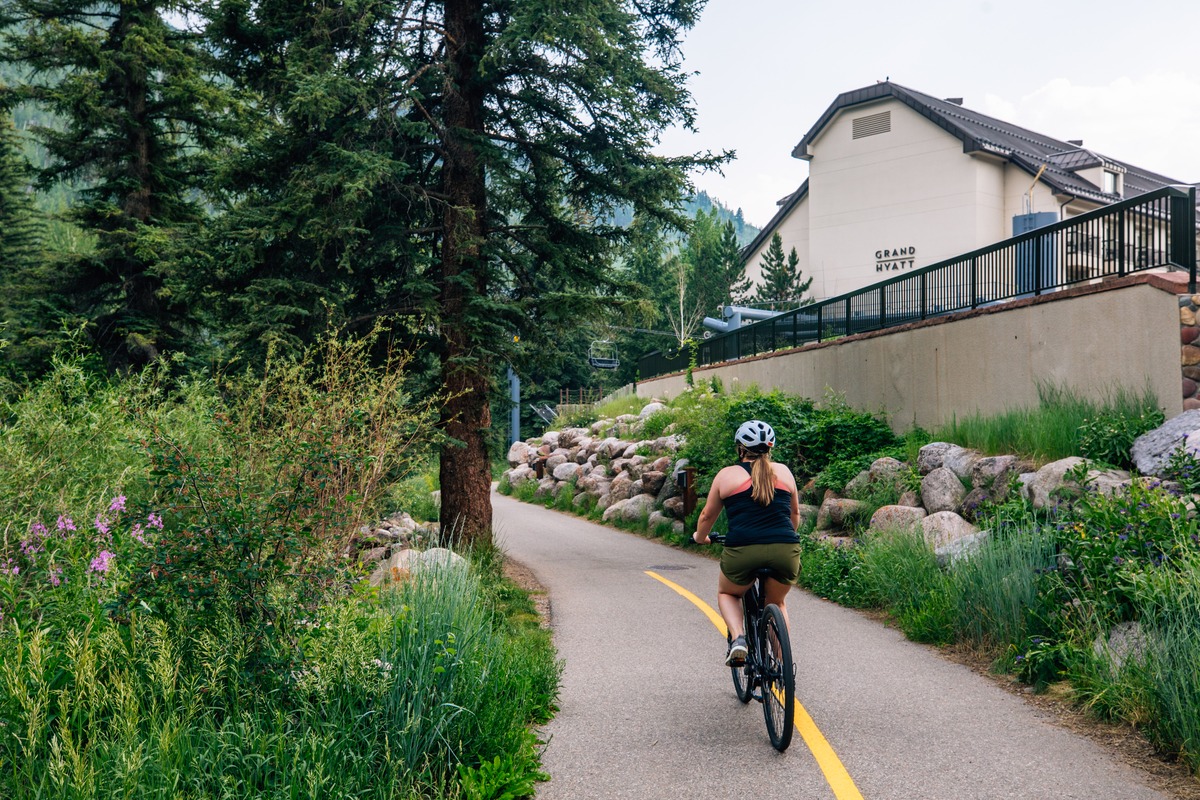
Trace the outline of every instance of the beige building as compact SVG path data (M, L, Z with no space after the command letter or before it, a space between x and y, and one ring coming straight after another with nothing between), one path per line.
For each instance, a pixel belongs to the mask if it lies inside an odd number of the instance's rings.
M796 191L779 202L779 210L755 240L743 250L747 278L759 282L762 259L774 233L780 234L785 253L795 247L802 272L813 279L811 297L832 298L1013 236L1015 216L1030 224L1064 219L1167 186L1184 183L1087 150L1082 141L1060 141L964 108L961 98L938 99L887 81L839 95L792 151L792 156L810 162L809 177ZM1130 231L1120 240L1132 258L1156 263L1158 245L1152 232ZM1077 244L1101 258L1109 258L1117 238L1101 233Z

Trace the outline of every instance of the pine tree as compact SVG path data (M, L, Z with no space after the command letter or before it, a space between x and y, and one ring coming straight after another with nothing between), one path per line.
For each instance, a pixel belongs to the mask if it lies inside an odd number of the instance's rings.
M38 176L41 187L69 181L82 182L82 198L73 211L76 221L97 238L94 252L59 266L56 283L71 312L87 320L96 345L115 368L155 359L162 348L180 345L187 313L173 301L164 283L166 253L181 226L197 222L202 216L200 197L210 153L220 139L228 95L206 73L204 52L193 33L170 26L165 16L183 6L164 0L98 3L87 0L10 0L0 14L4 35L0 61L22 65L34 78L0 93L0 104L8 108L29 100L58 116L62 127L39 127L33 132L49 154L50 163Z
M7 117L0 117L0 327L0 337L6 342L5 359L8 364L24 368L29 360L29 349L17 343L27 343L32 329L37 328L40 297L30 289L42 260L42 245L43 227L32 197L32 171L22 154L15 130Z
M422 331L439 363L439 383L447 395L441 426L451 442L440 450L443 530L469 540L491 538L489 429L492 382L506 363L524 363L527 352L551 348L581 321L625 302L628 276L610 267L630 234L610 221L618 208L669 226L685 225L673 208L688 193L687 170L717 164L724 156L668 158L653 152L660 130L692 121L678 39L695 21L701 1L584 0L565 9L555 0L403 0L306 2L267 0L252 5L212 3L213 43L232 80L260 95L264 108L285 124L264 120L258 169L234 170L253 204L232 214L228 243L203 273L231 281L211 290L294 321L288 329L301 338L318 292L342 318L383 313L425 313ZM274 290L291 303L287 307L269 301Z
M794 246L785 258L780 235L776 232L772 236L768 249L761 262L762 278L753 299L757 303L767 305L778 311L793 309L813 302L811 298L803 297L811 286L812 278L805 279L799 267L799 257Z

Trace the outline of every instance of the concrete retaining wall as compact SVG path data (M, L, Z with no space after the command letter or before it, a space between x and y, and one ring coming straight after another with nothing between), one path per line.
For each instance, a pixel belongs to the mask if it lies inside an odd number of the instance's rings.
M916 425L932 429L958 415L998 413L1012 407L1036 405L1038 380L1068 386L1085 395L1098 396L1118 385L1140 391L1146 384L1155 392L1168 418L1182 412L1180 305L1189 301L1177 274L1141 274L933 320L698 369L693 373L696 382L718 376L725 386L773 388L819 400L829 388L842 395L853 408L887 414L895 430L902 431ZM684 373L638 382L637 392L640 397L674 398L687 387Z

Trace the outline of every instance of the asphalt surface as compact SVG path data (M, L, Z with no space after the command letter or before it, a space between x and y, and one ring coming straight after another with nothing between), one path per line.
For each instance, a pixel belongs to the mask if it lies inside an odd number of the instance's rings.
M1076 798L1080 800L1137 800L1168 797L1148 787L1137 770L1113 760L1093 742L1055 725L1035 707L874 620L795 589L788 600L797 677L797 695L853 782L830 782L799 733L786 753L778 754L769 744L759 703L739 704L723 661L725 640L697 606L645 572L651 570L691 591L716 608L717 563L707 558L493 493L497 541L512 557L529 567L550 593L553 634L564 669L557 717L542 731L548 739L543 766L552 779L541 785L537 797L551 800L755 797L824 800L940 800Z

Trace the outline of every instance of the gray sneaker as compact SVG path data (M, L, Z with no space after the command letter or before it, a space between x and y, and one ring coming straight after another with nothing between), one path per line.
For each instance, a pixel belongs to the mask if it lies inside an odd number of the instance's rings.
M748 652L745 635L735 638L730 645L725 664L730 667L739 667L745 664Z

